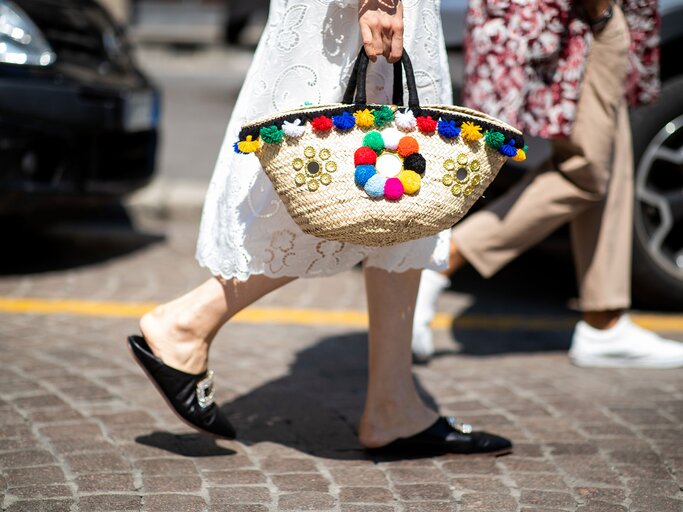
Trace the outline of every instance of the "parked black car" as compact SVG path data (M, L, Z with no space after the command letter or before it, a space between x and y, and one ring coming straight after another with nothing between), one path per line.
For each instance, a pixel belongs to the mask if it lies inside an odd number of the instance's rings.
M158 91L134 64L124 32L101 6L93 0L0 0L0 213L29 213L55 206L79 206L109 202L148 183L154 171L157 145L160 100Z

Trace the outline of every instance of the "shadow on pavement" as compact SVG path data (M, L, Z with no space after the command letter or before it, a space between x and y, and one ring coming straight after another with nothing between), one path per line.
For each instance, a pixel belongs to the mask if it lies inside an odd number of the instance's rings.
M573 325L579 318L578 313L569 310L567 305L577 294L571 256L565 244L550 241L542 247L529 251L515 260L490 279L484 279L471 267L467 267L453 275L451 289L459 293L472 294L475 302L458 316L492 316L490 328L469 328L465 325L460 325L457 316L451 325L451 337L459 349L454 351L462 355L485 356L512 353L567 351L570 345ZM529 325L528 329L523 325L505 326L505 318L528 319ZM452 355L453 351L436 352L436 357ZM536 319L542 319L544 326L534 325Z
M235 451L217 445L215 440L207 435L199 434L174 434L167 432L156 431L148 435L135 437L135 441L140 444L163 449L176 454L191 457L204 457L226 455L236 455Z
M99 263L134 252L150 245L164 241L164 235L146 233L136 230L127 213L121 206L103 210L82 212L81 215L68 218L51 219L47 217L32 218L29 223L26 219L0 218L0 227L6 239L10 241L9 246L0 252L0 276L29 274L62 270Z
M255 389L231 402L224 404L220 407L237 429L239 441L247 445L268 442L287 446L307 454L334 459L355 460L360 459L397 460L393 458L371 456L364 451L357 441L357 427L364 403L367 381L367 333L353 333L345 335L326 338L297 354L297 358L287 374ZM139 443L154 446L176 453L190 456L227 455L209 439L203 445L191 437L183 440L170 433L155 432L135 439ZM419 390L427 404L436 409L435 401L417 382Z

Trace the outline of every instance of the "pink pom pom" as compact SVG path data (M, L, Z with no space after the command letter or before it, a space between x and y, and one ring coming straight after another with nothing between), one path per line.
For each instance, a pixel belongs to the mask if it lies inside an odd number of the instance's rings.
M388 178L385 184L384 195L386 199L391 200L398 200L403 196L404 192L404 187L401 181L397 178Z

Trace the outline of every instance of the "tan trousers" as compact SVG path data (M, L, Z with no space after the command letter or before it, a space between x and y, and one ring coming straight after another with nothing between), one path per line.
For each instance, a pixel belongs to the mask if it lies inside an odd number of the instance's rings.
M570 223L573 251L580 293L580 306L585 312L628 308L630 304L630 286L633 201L633 165L630 130L625 94L629 36L622 10L615 8L614 15L602 32L596 34L589 56L574 126L570 138L553 140L553 157L536 172L532 173L487 208L469 217L454 228L453 236L464 257L485 277L490 277L504 265L566 223Z

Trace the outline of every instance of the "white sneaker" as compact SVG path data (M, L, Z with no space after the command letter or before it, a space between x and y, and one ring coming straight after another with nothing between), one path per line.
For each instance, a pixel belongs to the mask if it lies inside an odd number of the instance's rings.
M644 329L634 324L627 315L622 315L616 325L609 329L602 330L594 328L583 321L578 322L574 331L569 355L573 363L579 366L590 367L638 368L675 368L683 366L683 344L672 340L664 339L652 332Z
M441 274L431 270L423 270L417 298L413 324L412 347L413 358L416 363L423 364L427 363L431 358L434 352L433 339L433 335L430 324L434 317L436 312L436 302L441 291L450 285L450 280Z

